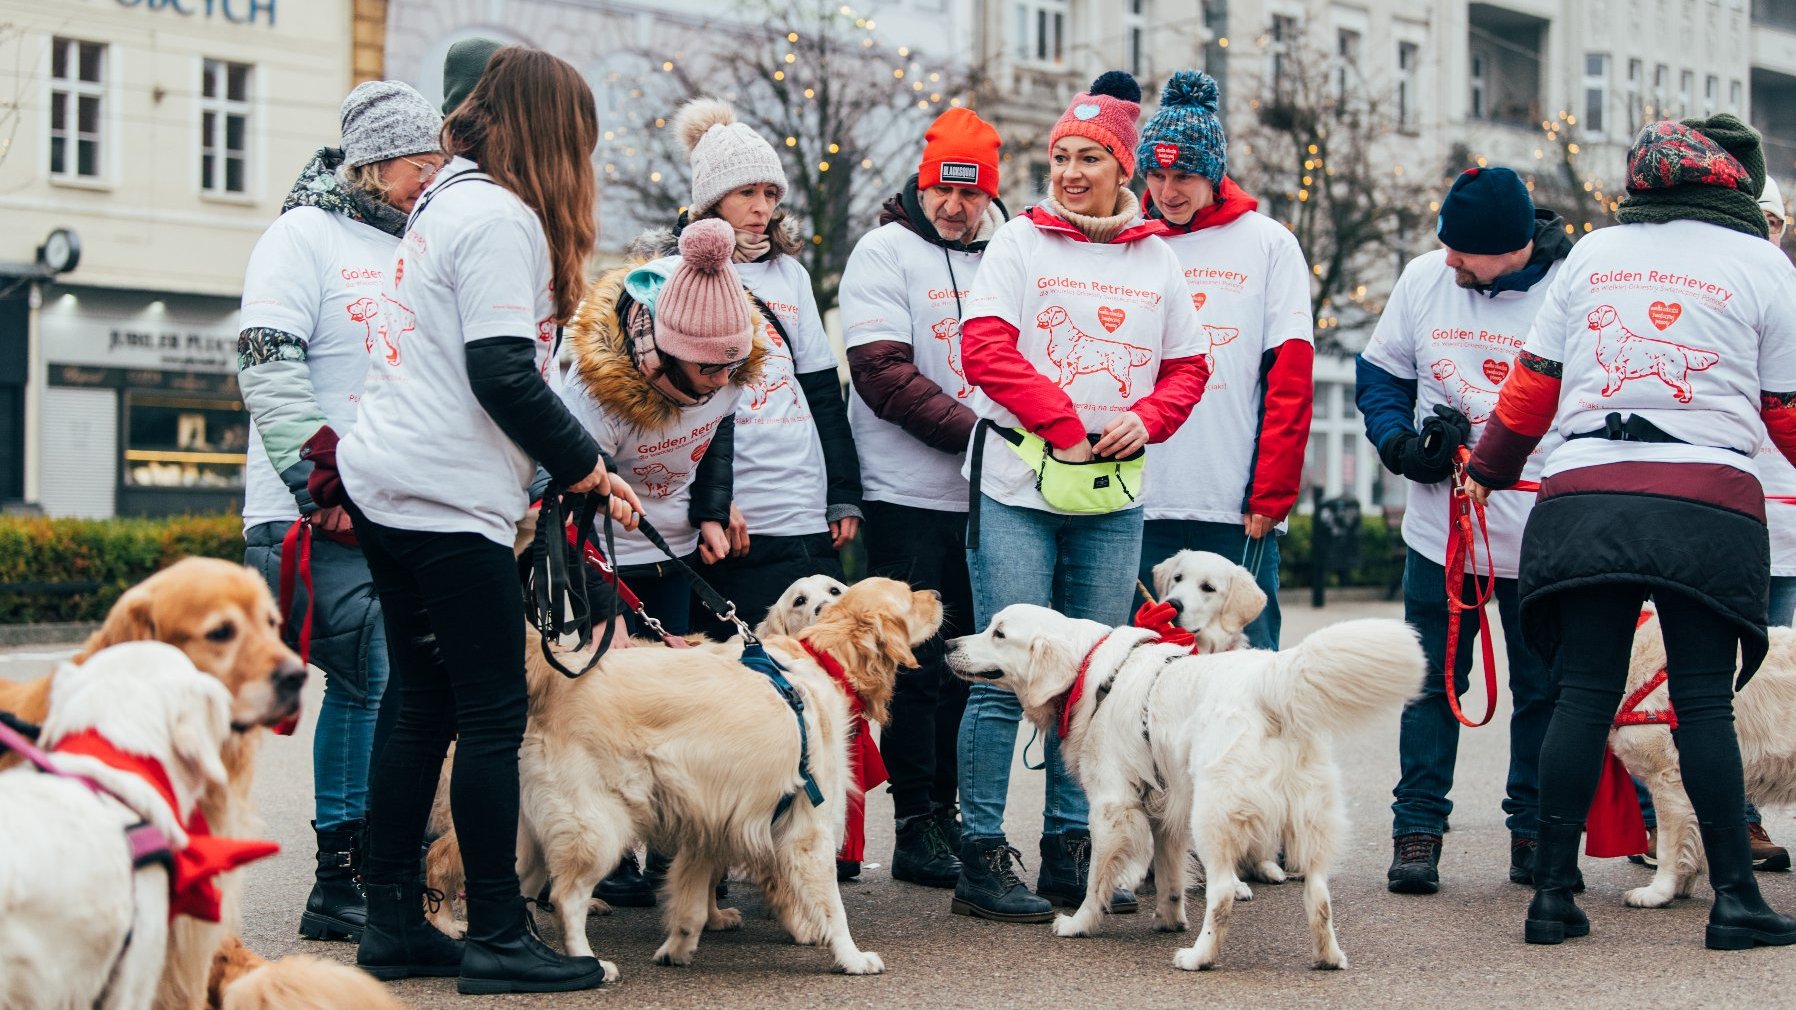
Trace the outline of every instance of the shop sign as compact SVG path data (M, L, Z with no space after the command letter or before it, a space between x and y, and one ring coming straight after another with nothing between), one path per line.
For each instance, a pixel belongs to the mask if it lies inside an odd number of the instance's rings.
M237 317L235 306L221 312L217 303L169 297L165 308L151 312L141 297L128 301L110 293L47 298L40 315L40 333L47 363L112 368L234 373L236 369Z
M236 24L253 24L261 21L273 28L275 24L276 0L117 0L120 5L126 7L140 7L151 12L168 12L188 17L222 18Z

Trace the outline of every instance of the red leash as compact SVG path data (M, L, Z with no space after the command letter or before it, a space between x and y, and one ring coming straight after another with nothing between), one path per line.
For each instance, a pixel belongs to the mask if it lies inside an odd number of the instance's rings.
M306 593L305 609L297 639L297 650L302 664L308 664L314 617L314 590L311 563L313 533L310 523L303 517L294 521L285 535L282 546L280 572L279 603L283 623L282 636L288 637L296 581L303 582Z
M1457 452L1449 504L1449 521L1445 584L1448 613L1444 666L1447 699L1452 713L1461 724L1474 728L1488 724L1495 714L1498 692L1494 640L1484 607L1494 595L1496 580L1484 504L1472 498L1465 489L1465 465L1471 454L1463 445ZM1476 723L1466 716L1459 702L1455 675L1458 635L1463 612L1475 610L1480 613L1479 634L1488 709ZM1472 600L1463 599L1467 561L1472 564ZM1519 482L1508 490L1538 492L1538 482ZM1477 539L1483 537L1485 558L1482 576L1477 561Z

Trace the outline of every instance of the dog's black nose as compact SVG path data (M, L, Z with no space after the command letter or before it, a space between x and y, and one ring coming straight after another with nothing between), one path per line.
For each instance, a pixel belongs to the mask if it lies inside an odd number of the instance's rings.
M308 675L305 665L294 662L284 662L274 673L274 686L278 696L285 697L297 696L303 688Z
M1169 598L1164 601L1173 610L1175 614L1182 614L1183 606L1182 601L1176 598Z

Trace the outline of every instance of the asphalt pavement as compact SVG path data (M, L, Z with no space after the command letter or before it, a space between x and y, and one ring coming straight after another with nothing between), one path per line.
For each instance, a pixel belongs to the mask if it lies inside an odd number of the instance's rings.
M1796 992L1796 948L1720 954L1701 946L1709 901L1706 885L1668 910L1625 908L1621 892L1648 880L1648 871L1621 860L1583 860L1592 935L1557 947L1529 947L1520 934L1530 890L1507 882L1508 838L1500 808L1506 765L1505 707L1491 726L1463 732L1439 894L1423 897L1388 893L1390 791L1397 773L1397 714L1336 743L1351 825L1331 880L1339 937L1351 966L1343 972L1312 971L1299 887L1255 885L1255 900L1237 907L1218 970L1192 974L1173 968L1173 953L1196 935L1152 933L1149 913L1109 917L1097 938L1060 940L1044 925L1001 925L949 914L949 893L892 881L887 873L892 841L890 798L882 786L868 800L869 863L860 881L841 887L855 940L885 959L885 975L853 978L832 974L828 951L788 943L753 887L737 882L728 903L743 908L747 923L741 932L706 935L690 968L663 968L649 960L663 938L656 909L622 909L588 920L588 935L600 955L619 964L623 981L590 993L500 998L510 1007L928 1007L1164 1007L1196 1002L1215 1007L1532 1007L1573 1004L1596 1010L1677 1006L1786 1008ZM298 951L351 962L352 945L301 940L295 932L311 876L311 737L322 680L315 676L307 692L307 717L295 737L270 739L263 751L254 793L269 836L284 844L282 854L248 869L241 934L252 949L269 958ZM1015 769L1006 826L1033 879L1042 795L1042 773ZM1401 616L1398 604L1343 602L1319 611L1288 595L1283 628L1287 646L1322 625L1359 616ZM398 982L393 992L419 1009L478 1005L454 992L453 979ZM35 677L66 649L36 646L0 653L0 677ZM1760 874L1760 882L1773 906L1796 911L1796 875ZM1796 821L1789 811L1767 811L1767 827L1778 842L1796 846Z

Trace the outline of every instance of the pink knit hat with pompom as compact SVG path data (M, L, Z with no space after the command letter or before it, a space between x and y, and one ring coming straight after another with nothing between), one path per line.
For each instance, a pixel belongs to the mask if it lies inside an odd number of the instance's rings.
M658 295L653 317L656 348L663 354L699 364L725 364L747 359L753 340L751 319L741 281L731 261L736 239L732 228L719 218L694 221L683 230L679 243L681 262Z
M1135 169L1141 94L1138 83L1126 72L1115 70L1105 72L1094 81L1088 91L1080 93L1052 129L1048 143L1049 149L1062 138L1070 135L1083 137L1104 146L1120 163L1125 178L1132 177Z

